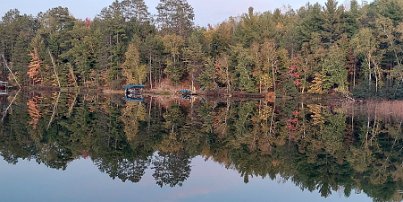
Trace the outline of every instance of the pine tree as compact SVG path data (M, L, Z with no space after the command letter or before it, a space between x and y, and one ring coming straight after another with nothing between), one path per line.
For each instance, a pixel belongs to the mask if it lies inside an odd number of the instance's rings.
M185 72L185 70L180 61L180 57L182 48L184 44L184 38L179 35L174 34L170 34L163 37L163 41L166 53L170 54L169 55L166 60L166 67L165 72L171 80L177 84L181 80L183 75Z
M324 43L326 47L330 47L334 42L338 40L341 35L342 30L341 29L341 16L343 12L343 8L338 8L338 4L337 1L333 0L328 0L325 4L325 6L323 14L324 24L322 25L323 29L323 32L321 32L322 39L322 43Z
M235 67L235 72L238 76L237 81L239 90L249 92L256 92L257 89L255 88L254 79L252 75L252 71L254 63L251 55L249 50L245 48L244 48L239 44L237 44L233 49L236 57L237 63Z
M158 12L157 18L157 22L159 26L163 33L173 33L177 34L181 36L188 36L193 26L194 13L193 9L189 3L185 0L160 0L160 2L156 8Z
M184 48L183 52L184 62L185 62L187 67L186 69L190 77L191 83L191 90L195 92L195 88L194 85L196 73L200 70L203 64L204 60L204 54L202 49L202 45L199 38L200 36L197 35L197 33L193 33L188 39L188 45Z
M149 22L151 19L150 14L148 11L147 5L145 4L144 0L124 0L119 4L121 4L122 10L123 15L126 20L135 20L142 23L147 22Z
M300 11L300 15L304 16L303 17L298 27L298 33L299 37L298 37L301 44L305 42L309 42L311 40L312 34L313 33L318 33L322 31L324 22L325 21L321 12L321 7L319 3L315 3L317 4L311 5L309 4L307 7Z
M198 76L197 80L201 85L203 89L207 90L211 90L216 88L217 87L216 78L215 65L212 59L213 58L208 57L204 63L203 66L201 74Z
M359 16L359 12L358 3L356 0L352 0L350 4L350 9L343 12L343 13L341 17L341 29L342 33L347 34L348 37L350 38L357 32L359 28L359 21L358 23Z

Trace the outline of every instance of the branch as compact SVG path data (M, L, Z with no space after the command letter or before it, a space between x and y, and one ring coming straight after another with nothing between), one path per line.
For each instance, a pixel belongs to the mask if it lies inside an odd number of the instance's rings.
M4 54L2 54L2 56L4 64L6 67L10 72L13 77L13 78L18 86L19 86L19 89L21 89L21 86L18 81L16 77L10 68L8 67Z
M1 121L2 122L3 122L6 116L9 109L9 107L10 109L12 105L16 99L21 89L19 89L8 106L3 113L3 115Z
M50 128L51 124L52 123L57 111L58 104L61 93L60 90L59 92L54 105L52 115L47 127L47 130Z
M52 55L49 48L48 47L48 52L52 62L54 73L56 77L58 84L59 88L61 87L60 80L59 82L59 77L56 70L56 64Z

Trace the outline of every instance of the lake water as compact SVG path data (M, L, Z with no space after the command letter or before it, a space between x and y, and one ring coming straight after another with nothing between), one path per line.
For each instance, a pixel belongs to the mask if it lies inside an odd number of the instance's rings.
M282 100L272 103L261 100L218 100L203 98L183 99L179 97L145 97L143 101L128 101L119 96L88 95L69 93L19 93L1 97L2 121L0 125L0 152L3 158L0 162L0 185L1 201L374 201L401 201L403 186L403 133L402 129L403 113L397 107L400 103L367 103L355 104L336 101L320 101Z

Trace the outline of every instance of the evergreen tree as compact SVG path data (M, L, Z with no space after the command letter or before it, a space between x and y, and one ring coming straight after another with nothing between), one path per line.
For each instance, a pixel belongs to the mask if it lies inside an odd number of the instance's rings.
M195 32L188 38L188 42L186 47L183 48L184 62L185 63L187 67L187 71L190 77L191 83L191 90L195 92L195 78L200 70L204 62L204 58L205 56L202 49L203 48L199 38L202 37Z
M127 51L125 55L126 57L125 61L122 65L125 77L126 77L127 83L142 84L143 84L147 74L147 69L146 65L140 63L140 55L139 51L135 42L134 42L129 45L129 46Z
M188 36L193 27L194 13L193 9L189 3L185 0L160 0L160 2L156 8L158 12L157 19L156 19L159 26L163 33L168 34L166 33L174 34L172 33L182 36Z
M343 13L343 8L339 8L337 4L338 4L337 1L333 0L328 0L326 1L324 10L323 15L324 22L322 26L323 32L318 32L321 34L322 38L322 42L325 46L329 48L332 44L340 38L343 30L341 30L341 17Z
M173 34L168 34L170 35L165 35L162 40L164 44L165 50L168 55L166 59L166 66L165 73L167 74L168 78L172 80L176 85L181 80L184 74L185 70L180 60L181 51L184 44L184 40L181 36Z
M123 0L121 3L122 7L123 15L125 19L130 20L135 20L143 23L146 22L150 21L151 16L149 12L148 13L148 8L144 1L145 0Z
M348 73L346 67L346 57L345 52L339 45L335 44L329 48L329 54L324 59L322 64L322 75L324 75L323 89L328 90L334 88L341 92L346 93L348 89L347 80Z

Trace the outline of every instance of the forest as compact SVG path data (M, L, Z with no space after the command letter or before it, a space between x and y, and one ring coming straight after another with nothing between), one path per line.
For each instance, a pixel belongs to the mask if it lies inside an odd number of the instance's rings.
M334 0L328 0L324 5L307 3L304 7L296 9L289 7L258 13L251 7L242 15L231 17L219 24L202 27L194 25L195 14L191 5L185 0L161 0L157 7L157 14L150 14L144 0L117 0L105 8L93 19L78 19L71 15L68 8L60 7L53 8L34 16L20 13L17 9L8 11L0 20L0 54L3 54L6 62L15 75L3 70L2 77L14 85L16 81L24 87L51 87L58 88L75 87L121 89L122 85L129 83L144 84L150 89L170 90L179 87L184 87L200 93L217 92L228 95L238 92L283 95L322 94L337 93L362 97L380 96L390 98L403 97L403 2L399 0L376 0L371 3L352 1L347 5L343 5Z
M393 108L393 113L381 109L382 103L369 103L364 107L357 104L336 105L333 103L285 101L270 103L259 100L238 101L229 99L218 100L183 100L175 98L148 97L144 102L123 102L120 97L108 97L101 95L54 93L48 94L20 94L15 97L12 109L3 112L0 128L0 155L10 164L31 160L53 169L67 170L71 162L81 158L89 159L103 173L127 183L141 183L146 173L151 174L157 186L166 187L175 187L185 185L192 172L192 159L199 156L238 172L246 184L253 178L263 178L268 181L281 179L290 181L303 190L319 193L325 198L333 194L348 196L358 192L364 192L375 201L402 201L403 174L402 159L403 155L402 116L403 107Z

